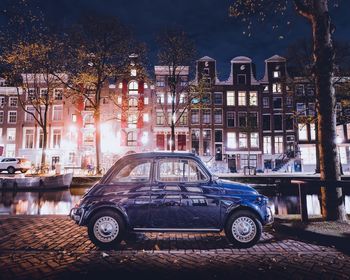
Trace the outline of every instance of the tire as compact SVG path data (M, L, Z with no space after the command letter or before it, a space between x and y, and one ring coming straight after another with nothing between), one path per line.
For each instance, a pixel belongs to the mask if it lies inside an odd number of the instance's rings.
M29 170L23 169L22 168L21 173L23 173L23 174L27 172Z
M10 174L14 174L16 170L15 169L13 166L9 166L7 169L7 172Z
M95 213L88 223L88 234L91 241L98 247L102 249L111 249L116 248L122 239L125 232L125 226L124 222L122 218L119 214L114 211L110 210L102 210Z
M235 247L242 248L248 248L254 246L260 239L262 231L262 227L261 223L254 213L250 211L246 210L240 210L235 212L229 217L225 228L225 232L226 236L229 240Z

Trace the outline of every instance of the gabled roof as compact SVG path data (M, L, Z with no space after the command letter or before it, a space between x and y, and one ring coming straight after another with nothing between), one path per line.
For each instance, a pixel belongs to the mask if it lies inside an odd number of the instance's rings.
M231 61L231 63L251 63L252 61L249 57L243 56L238 56L234 58Z
M265 60L265 62L286 62L286 58L282 57L278 55L275 55Z
M216 60L208 56L205 56L201 58L197 61L214 61Z

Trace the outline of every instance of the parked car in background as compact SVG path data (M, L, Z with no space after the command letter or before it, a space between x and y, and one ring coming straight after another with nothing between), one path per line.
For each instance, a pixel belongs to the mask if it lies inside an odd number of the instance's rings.
M77 206L71 210L70 216L78 225L87 226L89 237L95 245L105 249L114 248L130 231L193 232L219 232L224 230L228 239L238 247L251 247L259 241L262 231L262 226L273 222L272 212L268 206L268 199L247 185L218 179L215 175L211 174L200 158L190 153L170 153L153 152L149 153L136 153L124 156L116 162L97 184L92 187L83 197Z
M26 173L31 167L31 163L28 159L22 158L9 157L5 157L0 159L0 172L5 171L7 171L9 174L13 174L17 171L21 171L19 172Z

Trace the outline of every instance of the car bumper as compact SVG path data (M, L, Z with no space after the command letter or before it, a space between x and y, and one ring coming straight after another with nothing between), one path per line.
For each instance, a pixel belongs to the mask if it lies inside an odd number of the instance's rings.
M84 215L85 211L84 208L76 207L75 207L70 210L69 217L73 220L79 225L83 224L82 223L82 222Z
M266 206L266 210L265 223L267 225L272 224L274 221L274 217L272 211L270 207Z

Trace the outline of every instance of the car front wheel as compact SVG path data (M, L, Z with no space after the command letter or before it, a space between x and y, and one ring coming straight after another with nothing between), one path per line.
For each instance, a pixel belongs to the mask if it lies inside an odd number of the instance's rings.
M227 237L234 246L241 248L246 248L251 247L257 243L260 239L262 231L262 227L261 223L258 219L252 212L245 210L241 210L232 214L229 218L226 225L225 232Z
M7 168L8 173L10 174L14 174L15 172L15 168L11 166Z
M119 244L122 239L123 235L125 231L125 227L124 222L121 216L117 213L111 210L103 210L96 213L91 219L88 225L88 234L91 241L98 247L102 249L113 249Z

